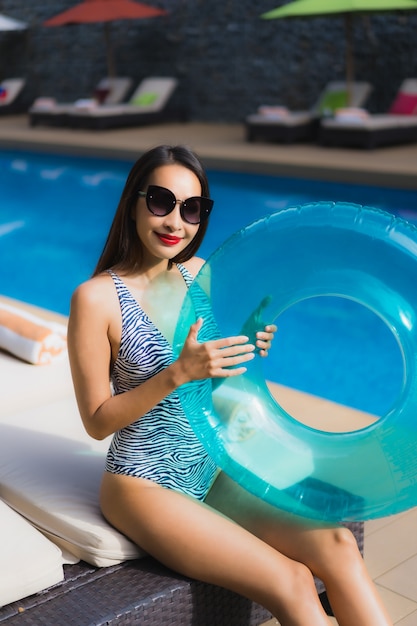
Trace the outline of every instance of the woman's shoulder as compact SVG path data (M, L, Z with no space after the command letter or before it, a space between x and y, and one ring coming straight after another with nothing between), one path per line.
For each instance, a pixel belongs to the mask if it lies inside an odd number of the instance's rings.
M71 301L72 305L87 307L105 306L109 301L109 297L115 293L114 285L110 275L106 272L89 279L78 286L73 293Z
M199 257L194 256L190 259L182 264L190 273L191 275L195 277L198 273L205 262L205 260Z

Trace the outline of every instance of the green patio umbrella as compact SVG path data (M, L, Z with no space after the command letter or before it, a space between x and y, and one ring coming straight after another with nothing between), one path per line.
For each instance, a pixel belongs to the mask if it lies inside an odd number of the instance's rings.
M354 79L354 67L352 41L352 16L356 13L363 13L368 14L373 13L392 12L402 10L410 11L417 10L417 0L294 0L282 6L267 12L261 15L262 18L267 20L288 18L313 17L324 17L334 15L341 15L344 17L346 38L346 79L348 98L350 98L351 86Z

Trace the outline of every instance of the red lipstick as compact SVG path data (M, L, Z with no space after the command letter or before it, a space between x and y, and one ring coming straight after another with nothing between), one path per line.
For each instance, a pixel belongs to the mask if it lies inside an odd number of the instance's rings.
M176 245L181 242L181 238L176 236L165 234L156 233L157 236L163 244L170 246Z

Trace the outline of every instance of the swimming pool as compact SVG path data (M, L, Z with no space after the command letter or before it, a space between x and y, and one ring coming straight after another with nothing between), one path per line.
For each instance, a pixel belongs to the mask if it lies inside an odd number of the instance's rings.
M0 293L66 314L73 289L90 276L101 250L128 172L132 162L61 156L15 151L1 151L0 156ZM378 414L384 414L399 390L402 364L398 348L390 333L375 317L362 309L358 313L353 303L333 298L318 299L293 308L279 319L279 344L265 366L269 377L282 383ZM417 222L417 192L413 191L225 172L209 170L209 178L215 206L206 237L200 252L204 258L218 248L227 237L256 219L282 208L307 202L324 200L347 201L379 207ZM323 344L327 345L325 355L321 359Z

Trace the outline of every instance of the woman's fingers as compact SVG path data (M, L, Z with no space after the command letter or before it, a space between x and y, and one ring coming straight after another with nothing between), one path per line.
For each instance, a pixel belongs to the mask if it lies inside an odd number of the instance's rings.
M203 324L203 320L202 318L198 318L196 322L191 325L188 334L188 339L190 339L197 343L198 340L198 334Z
M264 331L258 331L256 334L256 346L259 350L259 354L263 357L268 355L268 351L271 347L272 341L274 337L274 334L277 330L276 324L266 325Z
M190 380L209 378L227 377L240 375L246 371L244 364L254 358L255 345L248 343L248 337L244 335L223 338L200 343L197 338L204 320L200 319L190 327L187 339L182 350L179 360L186 377Z
M193 356L194 363L193 367L194 371L192 378L212 378L238 376L246 371L244 364L254 358L256 347L261 357L266 357L271 346L277 328L275 324L266 325L264 330L256 332L256 346L250 343L247 335L240 335L213 340L202 343L198 343L198 334L204 321L200 319L191 326L188 339Z
M254 358L255 345L247 343L248 338L243 336L231 337L202 344L202 349L206 353L208 369L210 377L225 377L236 376L246 371L245 367L238 367Z
M255 345L247 343L249 340L247 336L237 336L235 337L229 337L211 341L206 342L202 345L206 346L207 350L221 350L226 356L236 354L239 352L250 352L255 349Z

